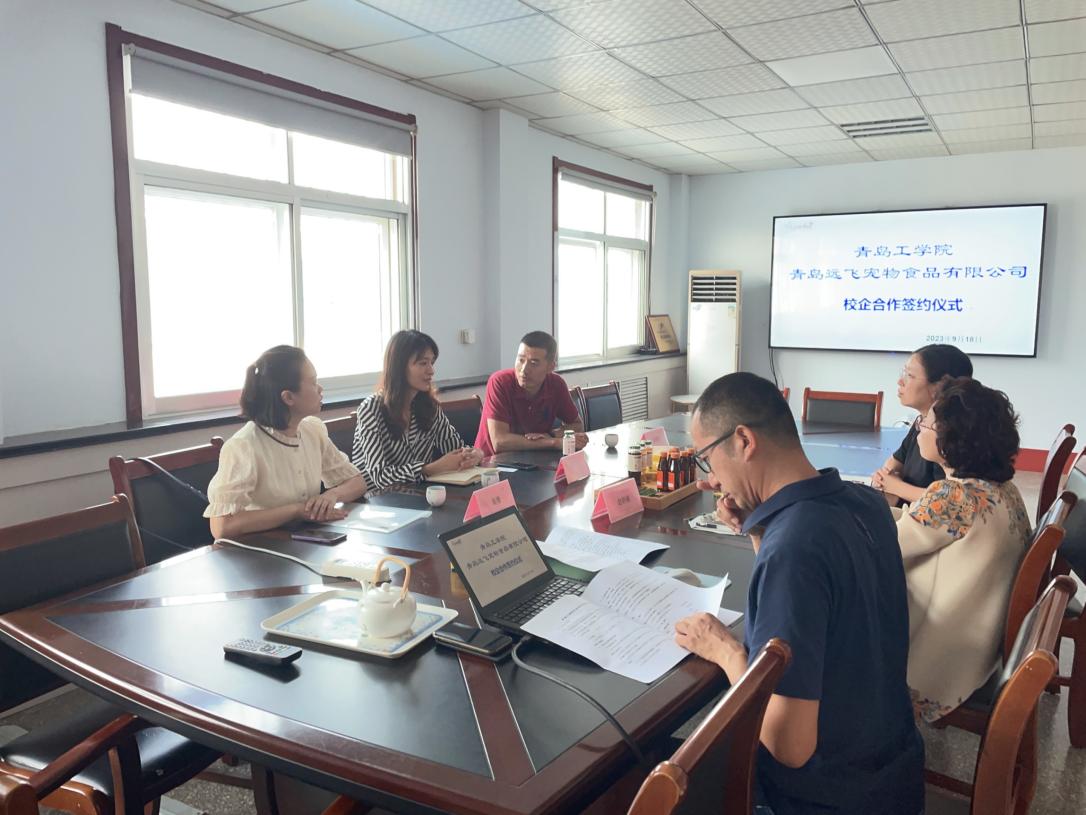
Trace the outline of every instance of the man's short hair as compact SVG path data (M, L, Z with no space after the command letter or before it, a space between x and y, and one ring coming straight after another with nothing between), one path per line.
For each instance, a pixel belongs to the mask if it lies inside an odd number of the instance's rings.
M699 398L695 406L701 424L720 434L727 433L739 425L751 427L777 444L790 447L799 444L799 437L794 418L788 404L775 384L752 373L739 372L720 377L708 386Z
M553 336L546 332L542 331L531 331L522 337L521 344L533 348L544 350L548 361L552 361L556 358L557 352L557 343Z

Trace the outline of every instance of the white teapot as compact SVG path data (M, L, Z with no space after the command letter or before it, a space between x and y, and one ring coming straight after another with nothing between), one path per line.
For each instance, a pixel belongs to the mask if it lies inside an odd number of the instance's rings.
M410 630L416 616L417 604L413 596L408 591L411 574L411 566L396 557L386 556L379 561L372 581L361 581L363 589L363 596L360 602L360 624L367 636L379 638L389 638L398 636ZM388 583L378 584L382 571L382 567L386 561L393 561L400 564L406 570L402 588L394 588Z

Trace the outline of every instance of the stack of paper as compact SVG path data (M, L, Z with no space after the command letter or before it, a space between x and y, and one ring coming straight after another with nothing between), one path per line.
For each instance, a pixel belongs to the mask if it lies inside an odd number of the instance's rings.
M644 541L619 536L603 534L590 530L556 527L539 546L544 555L585 571L596 572L620 562L638 563L652 552L670 548L665 544Z

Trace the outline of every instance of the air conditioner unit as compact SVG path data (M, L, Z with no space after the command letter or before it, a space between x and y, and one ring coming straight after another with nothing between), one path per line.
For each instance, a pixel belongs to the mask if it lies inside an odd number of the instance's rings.
M740 271L717 271L693 270L689 272L687 365L689 393L698 395L713 381L721 376L738 371L740 358L740 308L741 302Z

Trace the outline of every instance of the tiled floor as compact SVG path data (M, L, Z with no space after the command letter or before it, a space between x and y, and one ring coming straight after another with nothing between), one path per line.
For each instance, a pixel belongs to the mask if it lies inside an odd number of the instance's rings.
M1065 692L1058 696L1044 695L1039 710L1039 743L1040 775L1037 793L1030 812L1034 815L1068 815L1086 812L1086 751L1070 748L1067 731L1067 696ZM190 806L209 815L256 815L251 794L247 789L195 780L175 790L170 796L181 805L167 801L162 810L165 815L191 815ZM927 748L927 765L932 769L967 780L972 776L979 740L970 734L948 729L940 731L925 726L922 730ZM33 728L44 713L75 708L86 698L81 691L73 690L39 706L0 720L0 743L13 738L25 729ZM1024 473L1015 478L1028 508L1035 506L1040 480L1038 474ZM946 800L930 800L931 815L944 812ZM1061 670L1065 673L1070 669L1071 649L1064 648ZM243 768L224 768L232 772L246 772ZM692 723L679 732L689 732Z

